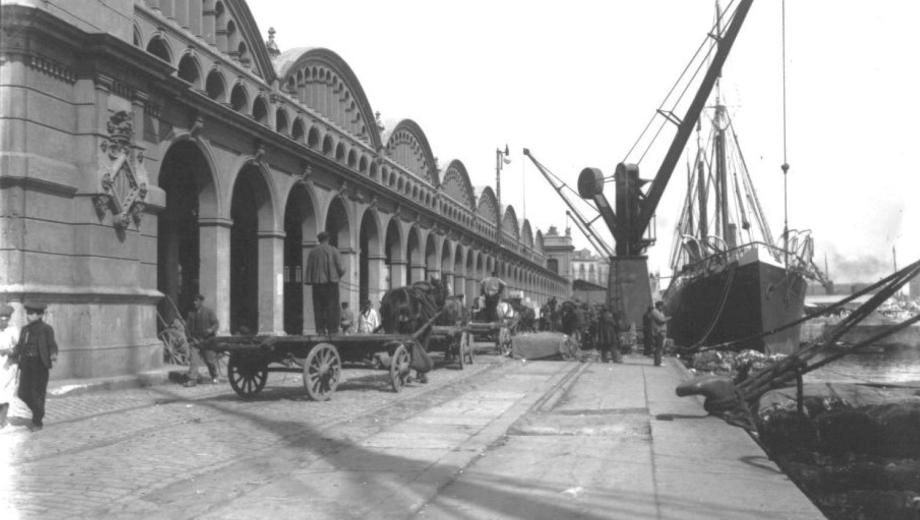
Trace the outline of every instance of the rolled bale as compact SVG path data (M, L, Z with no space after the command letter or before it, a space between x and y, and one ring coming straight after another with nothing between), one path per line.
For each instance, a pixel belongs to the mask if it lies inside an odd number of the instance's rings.
M580 349L577 343L569 335L559 332L551 332L546 331L529 334L511 336L511 356L515 359L533 360L538 359L571 359L579 357Z

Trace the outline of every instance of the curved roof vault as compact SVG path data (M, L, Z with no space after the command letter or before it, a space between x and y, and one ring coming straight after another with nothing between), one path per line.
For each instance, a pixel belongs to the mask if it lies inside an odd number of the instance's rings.
M252 56L254 65L253 70L270 85L278 76L274 67L265 42L262 38L260 31L245 0L223 0L224 4L237 24L241 36Z
M366 141L376 150L383 146L375 115L358 79L348 64L338 55L329 49L301 47L287 50L278 55L273 61L274 66L281 83L281 88L298 99L306 106L315 111L358 138Z
M497 220L499 212L497 199L494 192L490 186L486 186L482 191L479 196L476 207L477 209L477 213L487 220L488 222L495 223Z
M520 237L520 228L518 224L518 220L513 206L508 205L502 219L502 224L503 232L510 235L519 241Z
M476 200L474 192L467 170L461 161L455 159L451 161L445 171L441 180L441 188L444 193L461 203L471 210L476 210Z
M410 119L403 119L394 127L387 140L386 147L387 153L393 160L402 165L421 178L427 180L433 187L438 187L440 183L437 166L427 138L419 125Z
M524 222L521 229L521 240L526 247L533 248L534 244L533 234L531 225L529 221L525 218Z

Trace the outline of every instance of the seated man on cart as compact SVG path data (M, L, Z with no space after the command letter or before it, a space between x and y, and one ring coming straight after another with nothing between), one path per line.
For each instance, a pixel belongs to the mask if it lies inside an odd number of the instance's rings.
M487 321L492 322L499 320L498 306L502 299L506 285L498 276L497 271L493 271L492 276L484 278L481 282L481 294L484 300L484 308L480 309L481 316Z

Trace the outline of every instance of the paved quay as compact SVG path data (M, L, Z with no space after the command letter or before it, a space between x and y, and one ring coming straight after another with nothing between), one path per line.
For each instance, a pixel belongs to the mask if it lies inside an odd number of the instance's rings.
M434 371L430 385L411 385L398 394L391 392L383 372L362 368L345 368L343 384L330 402L307 401L298 375L271 374L264 398L240 401L227 384L182 388L165 378L146 380L146 388L124 382L106 385L91 382L49 398L45 430L32 434L19 425L0 434L0 518L267 518L648 519L801 519L824 518L820 511L782 474L745 432L706 415L697 398L677 398L673 388L688 376L677 360L667 359L664 367L653 367L647 357L629 356L619 365L553 361L525 362L482 354L464 370L447 367Z

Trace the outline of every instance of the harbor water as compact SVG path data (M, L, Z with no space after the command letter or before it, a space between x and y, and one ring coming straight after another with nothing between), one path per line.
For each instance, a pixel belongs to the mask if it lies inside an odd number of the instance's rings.
M869 346L866 351L850 354L806 374L804 380L808 383L853 383L914 386L920 389L920 345L887 345L885 346Z

